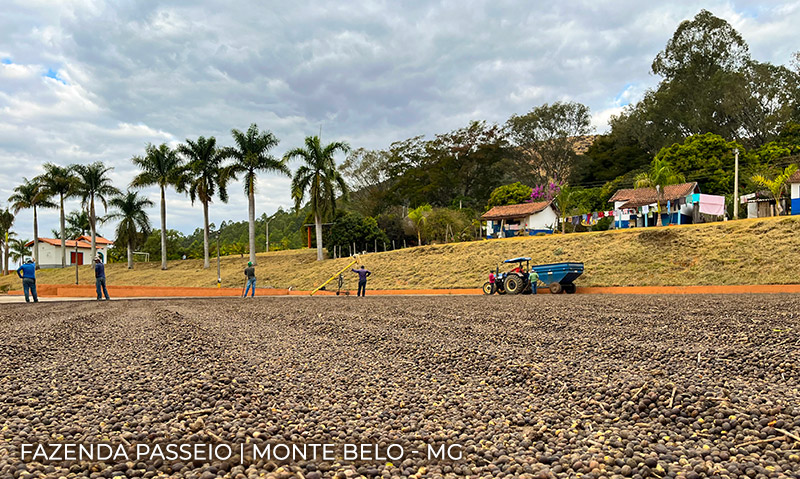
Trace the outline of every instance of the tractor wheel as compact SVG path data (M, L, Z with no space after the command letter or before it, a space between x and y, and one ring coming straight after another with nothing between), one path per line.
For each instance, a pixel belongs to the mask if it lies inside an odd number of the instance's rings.
M563 289L561 284L557 282L554 282L549 284L549 288L552 294L559 294L563 292Z
M564 285L563 286L564 292L568 294L572 294L576 293L577 288L575 284L573 283L569 283Z
M483 293L486 295L492 295L495 291L495 287L493 283L487 282L483 284Z
M525 281L520 277L516 275L509 275L506 279L504 285L504 289L510 294L517 294L521 293L525 285Z

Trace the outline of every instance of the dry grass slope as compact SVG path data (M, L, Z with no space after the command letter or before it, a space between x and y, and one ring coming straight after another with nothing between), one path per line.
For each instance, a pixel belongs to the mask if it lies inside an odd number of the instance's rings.
M583 261L587 270L577 283L581 286L791 284L800 282L795 270L800 261L800 216L660 228L532 237L427 246L363 256L363 263L375 273L370 279L370 289L469 288L479 287L498 262L514 256L531 256L534 263ZM258 278L260 287L292 287L296 289L312 289L349 263L348 258L316 262L314 250L296 250L259 254ZM160 271L160 263L136 263L135 270L127 270L125 264L107 265L109 283L120 285L188 286L209 287L216 286L216 263L208 270L202 269L202 260L170 261L168 271ZM241 287L244 279L242 270L248 259L237 256L222 257L222 286ZM43 284L74 284L74 269L40 271L39 282ZM94 284L92 271L86 266L80 269L81 284ZM10 284L13 290L21 287L20 281L14 276L0 279L0 286ZM348 273L346 287L355 288L354 275Z

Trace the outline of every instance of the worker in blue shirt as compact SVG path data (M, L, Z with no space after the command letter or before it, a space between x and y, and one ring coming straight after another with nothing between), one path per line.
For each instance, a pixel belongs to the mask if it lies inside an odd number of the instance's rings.
M35 269L35 265L33 259L29 259L17 269L17 274L22 280L24 294L26 302L30 302L29 295L32 292L34 302L38 302L38 297L36 288Z

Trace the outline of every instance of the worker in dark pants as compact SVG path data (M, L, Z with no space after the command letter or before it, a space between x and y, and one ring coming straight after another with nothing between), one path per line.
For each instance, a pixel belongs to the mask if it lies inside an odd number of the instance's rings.
M248 266L244 270L244 274L247 278L246 287L243 297L246 298L252 286L251 298L254 297L256 286L256 282L255 269L251 262L248 262Z
M106 279L104 269L104 263L103 265L102 260L99 256L95 258L94 268L96 279L96 292L98 301L102 300L103 294L106 300L110 300L109 294L106 287ZM102 290L102 296L101 293L101 288Z
M531 271L529 277L530 282L531 284L532 294L537 294L537 289L539 277L538 273L534 271Z
M32 292L33 301L38 304L38 298L36 286L35 269L35 264L33 259L29 259L17 269L18 277L22 279L24 294L26 302L31 302L29 297Z
M357 296L365 296L366 285L367 283L367 277L373 274L362 265L357 269L352 269L351 271L358 274L359 278L358 285Z

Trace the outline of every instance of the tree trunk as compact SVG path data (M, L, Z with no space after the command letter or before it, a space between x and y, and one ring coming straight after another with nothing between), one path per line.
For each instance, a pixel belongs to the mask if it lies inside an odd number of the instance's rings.
M65 229L65 217L64 200L64 196L62 192L60 195L60 232L61 242L62 264L62 268L65 268L67 264Z
M248 208L249 232L249 252L250 262L255 266L257 265L256 256L255 231L255 201L252 181L249 186L248 201L249 201Z
M315 213L315 226L316 238L317 256L317 260L319 261L323 260L323 253L322 226L321 219L318 213Z
M422 245L421 240L421 232L419 226L417 231L418 235L418 246L420 246Z
M34 248L33 255L35 263L35 268L36 270L40 269L39 258L39 252L38 229L38 224L37 209L35 205L33 206L34 220Z
M10 251L8 242L8 238L7 237L4 246L5 253L4 254L4 267L5 275L9 275L9 261Z
M130 237L127 243L127 253L128 269L133 269L132 245L131 241Z
M90 215L89 215L91 238L91 256L90 261L93 262L96 255L96 222L95 213L94 194L91 194L90 199Z
M565 234L565 226L566 222L565 219L567 218L562 218L561 221L561 233L564 234Z
M204 223L204 268L207 269L210 267L209 254L209 224L208 205L208 201L203 201Z
M161 267L162 271L167 269L167 252L166 229L166 210L165 193L165 189L162 185L161 190L161 263L162 263Z

